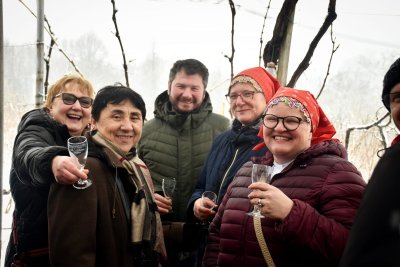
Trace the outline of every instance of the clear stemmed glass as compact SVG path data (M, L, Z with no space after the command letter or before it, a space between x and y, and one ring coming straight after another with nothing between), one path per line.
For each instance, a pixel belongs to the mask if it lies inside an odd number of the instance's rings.
M270 166L259 164L253 164L252 171L252 183L259 182L264 182L269 183L271 178L272 167ZM247 213L248 215L260 218L264 218L259 209L260 208L259 204L255 204L257 205L254 205L253 211L249 213Z
M82 136L75 136L69 138L67 143L70 156L74 161L77 166L80 170L83 170L84 166L85 166L88 153L88 143L86 137ZM90 179L86 179L86 180L79 179L78 181L73 184L73 187L77 189L84 189L92 185L92 181Z
M203 205L211 210L216 206L217 196L213 191L204 191L202 195ZM203 201L206 199L208 199L212 201L213 203L211 206L208 201Z
M173 194L175 189L176 183L176 182L175 178L163 178L162 181L162 189L164 194L164 198L165 197L169 199L172 199Z

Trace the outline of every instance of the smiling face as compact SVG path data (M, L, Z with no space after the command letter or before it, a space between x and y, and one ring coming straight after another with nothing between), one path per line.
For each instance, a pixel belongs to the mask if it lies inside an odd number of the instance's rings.
M240 122L244 125L250 124L260 117L265 109L267 105L266 100L263 93L258 93L256 89L249 83L242 83L240 82L233 85L230 89L229 95L240 95L233 101L232 99L230 102L230 106L231 114ZM252 96L247 98L242 96L246 92L256 92Z
M298 128L293 131L289 131L284 127L282 119L278 123L274 129L270 129L263 126L264 142L273 155L276 162L280 164L286 163L294 159L299 154L307 149L311 146L312 133L311 132L311 124L303 120L301 122ZM266 113L274 115L279 117L294 116L305 119L301 111L296 108L292 108L281 102L276 105L269 107Z
M205 90L202 78L200 74L188 75L184 70L180 70L182 71L177 72L173 81L169 84L169 88L168 92L170 101L175 110L182 112L191 112L196 109L200 107L202 103L205 96Z
M140 110L132 104L128 99L118 104L112 104L108 103L106 107L102 110L98 121L92 121L94 128L100 132L103 136L121 149L125 153L129 152L138 142L142 134L143 122L142 114Z
M49 107L50 115L57 121L62 124L66 125L71 136L77 136L81 135L83 131L90 121L91 107L87 108L83 108L78 101L71 105L66 105L63 101L61 96L53 98L53 101ZM90 97L90 96L87 92L87 90L83 89L81 85L73 81L66 84L65 85L62 91L64 93L69 93L74 95L79 98L83 96Z

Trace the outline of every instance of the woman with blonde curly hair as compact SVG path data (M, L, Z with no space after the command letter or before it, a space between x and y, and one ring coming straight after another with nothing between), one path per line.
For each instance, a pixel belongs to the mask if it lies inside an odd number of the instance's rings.
M81 135L89 125L94 94L93 86L89 81L76 74L70 74L62 77L50 87L44 107L30 111L23 116L19 124L17 133L14 143L10 176L10 187L15 206L12 230L5 260L5 266L25 266L29 267L36 266L50 266L48 251L47 209L48 195L51 183L56 182L63 184L71 184L80 179L87 179L87 173L80 171L68 155L67 144L67 138Z

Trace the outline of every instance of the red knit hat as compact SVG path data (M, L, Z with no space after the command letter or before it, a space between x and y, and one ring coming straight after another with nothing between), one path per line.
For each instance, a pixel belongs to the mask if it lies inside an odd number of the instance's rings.
M262 67L253 67L255 68L250 68L243 71L237 74L231 81L228 93L229 95L230 89L233 85L239 82L251 82L256 89L262 90L266 99L266 102L268 102L280 87L280 82ZM251 78L250 80L245 80L240 77L245 76ZM256 84L253 83L255 80Z

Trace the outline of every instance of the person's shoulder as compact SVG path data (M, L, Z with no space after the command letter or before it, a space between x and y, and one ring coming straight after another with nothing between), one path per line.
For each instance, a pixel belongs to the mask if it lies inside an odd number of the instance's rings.
M22 116L19 127L22 128L24 128L30 125L42 125L47 124L48 117L49 115L43 110L45 109L34 109L27 112Z
M399 142L386 149L384 155L382 156L382 160L385 160L395 158L397 159L400 153L400 142Z
M210 113L208 121L211 124L216 128L222 129L224 130L228 130L230 125L230 120L224 116L219 114L214 113Z
M149 120L144 123L143 128L143 132L150 131L154 130L154 128L159 127L160 124L162 123L160 119L156 118L153 118Z
M63 140L69 137L68 128L64 125L58 122L50 116L48 112L43 109L35 109L28 112L22 117L20 122L18 126L18 137L21 133L26 136L26 134L34 134L42 136L48 136L45 138L52 138L59 139L54 136L59 136ZM54 137L50 137L50 135Z
M377 176L392 176L392 175L397 176L398 173L400 169L400 164L399 166L398 161L400 154L400 143L396 143L398 144L393 145L390 147L385 149L385 152L378 162L375 168L371 178L372 180L372 177L376 176L375 173L380 173L379 175ZM385 175L381 175L381 172L386 174ZM379 178L382 179L382 177Z
M226 117L220 114L219 114L212 112L211 114L210 112L210 117L211 117L216 120L223 121L229 123L230 120Z
M224 140L227 139L232 139L229 137L234 136L236 136L233 130L231 129L229 129L220 133L215 137L215 141L222 139Z
M154 118L144 123L144 124L142 132L141 141L142 141L150 136L150 135L163 133L167 132L174 131L171 126L167 123L165 123L161 120L158 118Z

